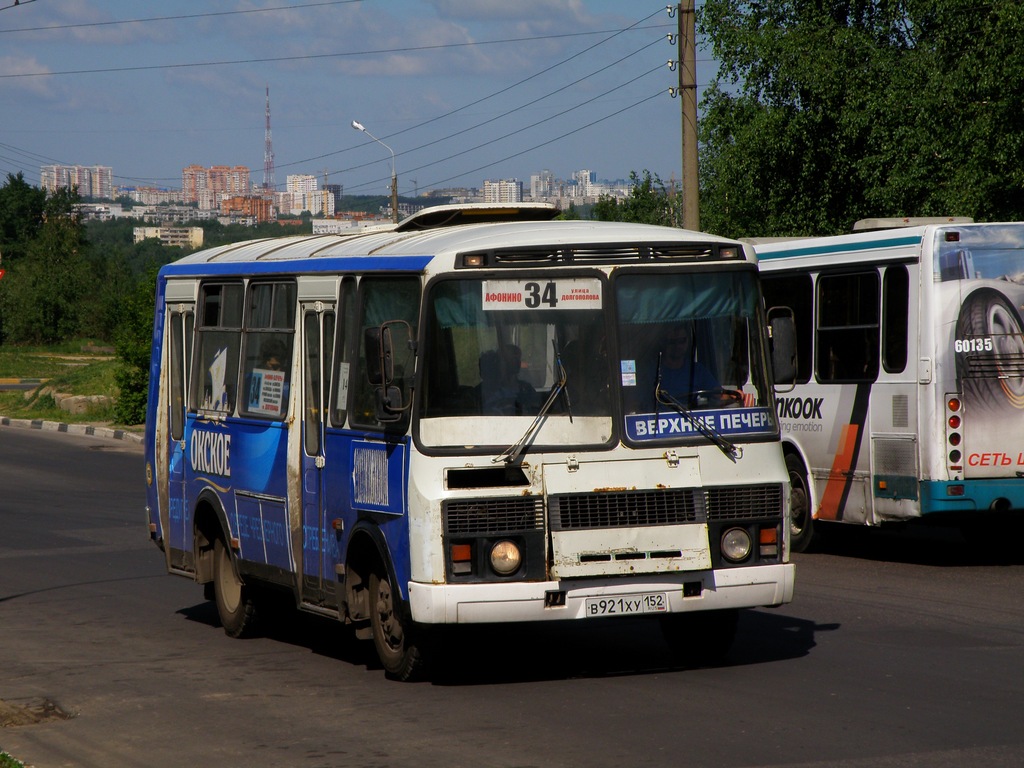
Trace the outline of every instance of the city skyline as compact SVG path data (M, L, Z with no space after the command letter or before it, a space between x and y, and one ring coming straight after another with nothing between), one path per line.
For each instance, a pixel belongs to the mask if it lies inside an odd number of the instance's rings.
M265 88L269 88L277 190L288 173L324 175L353 194L387 193L392 158L384 148L350 126L356 119L394 151L400 196L412 196L415 190L482 185L486 179L527 179L545 168L564 178L581 168L599 168L602 178L619 179L648 169L667 181L680 176L679 101L668 94L676 76L665 64L677 54L666 37L677 25L660 3L623 6L611 0L532 0L516 5L460 0L310 2L260 7L222 0L197 5L191 15L159 16L138 4L114 0L101 6L76 0L57 4L25 4L0 12L0 99L16 107L0 113L0 174L22 172L32 184L41 165L113 165L115 186L177 186L184 166L225 164L250 167L254 182L263 179ZM698 56L698 83L709 81L713 69Z

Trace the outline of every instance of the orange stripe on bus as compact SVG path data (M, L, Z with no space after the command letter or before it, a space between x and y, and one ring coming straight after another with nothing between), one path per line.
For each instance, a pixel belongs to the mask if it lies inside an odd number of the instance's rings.
M834 520L838 519L839 509L852 467L857 441L859 426L855 424L848 424L843 426L834 460L818 510L817 515L818 519Z

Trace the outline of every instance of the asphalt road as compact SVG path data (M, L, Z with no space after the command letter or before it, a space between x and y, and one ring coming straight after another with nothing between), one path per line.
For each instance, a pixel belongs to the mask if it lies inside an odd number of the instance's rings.
M35 767L307 766L683 767L796 766L888 767L1017 766L1024 764L1024 565L972 553L955 534L928 530L851 532L836 539L825 552L798 556L796 601L778 609L745 612L729 663L713 668L684 669L674 661L653 624L631 620L564 627L493 627L461 632L449 640L448 669L429 683L403 684L387 680L370 653L335 623L313 617L285 616L269 636L243 641L228 639L196 584L164 574L161 556L148 539L143 511L143 465L140 446L125 441L0 426L0 722L0 748Z

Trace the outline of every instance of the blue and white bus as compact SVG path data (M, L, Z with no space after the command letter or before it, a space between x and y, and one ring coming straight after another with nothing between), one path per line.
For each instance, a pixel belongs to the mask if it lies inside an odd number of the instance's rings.
M299 609L339 619L374 644L385 671L397 679L412 679L425 670L437 625L598 619L643 614L661 618L666 637L684 653L715 655L729 649L739 608L782 605L792 599L795 570L788 557L788 485L771 382L767 327L753 251L734 241L683 230L637 225L552 220L558 211L549 205L438 207L381 229L253 241L203 250L162 268L158 280L146 439L147 511L151 537L163 551L168 571L203 583L229 636L250 634L273 593L284 593ZM681 329L692 343L683 361L705 377L693 393L669 388L671 356L658 350L667 332Z

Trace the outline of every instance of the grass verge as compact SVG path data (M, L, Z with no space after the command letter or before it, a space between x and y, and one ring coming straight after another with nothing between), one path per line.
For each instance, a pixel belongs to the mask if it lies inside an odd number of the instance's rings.
M0 768L25 768L24 763L14 758L6 752L0 752Z
M78 343L45 348L0 346L0 379L38 379L40 383L29 390L0 391L0 414L11 418L53 420L69 423L111 423L114 418L113 405L95 406L83 413L73 414L58 407L54 394L108 396L111 403L118 397L114 374L119 364L109 349Z

